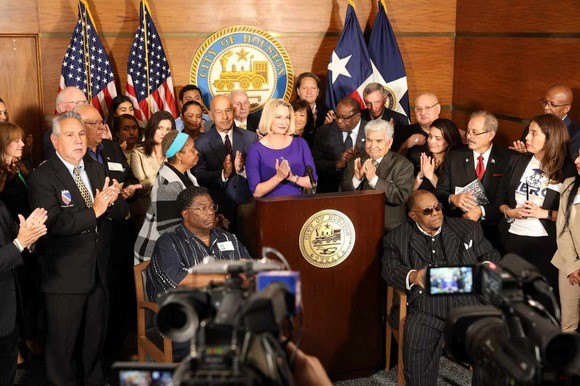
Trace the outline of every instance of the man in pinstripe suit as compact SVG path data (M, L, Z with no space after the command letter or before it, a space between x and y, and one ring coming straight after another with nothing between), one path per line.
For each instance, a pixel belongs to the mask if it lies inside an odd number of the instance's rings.
M408 215L410 219L387 234L383 239L384 253L382 260L382 275L388 284L408 291L407 314L404 330L404 343L403 352L405 381L407 385L436 385L441 352L443 344L443 331L447 314L452 308L482 304L475 295L458 295L434 297L425 296L425 282L426 267L431 264L462 265L487 261L499 263L500 255L484 237L479 223L461 218L448 218L443 216L442 206L432 193L422 190L412 192L408 202ZM480 384L480 376L474 377L473 384Z

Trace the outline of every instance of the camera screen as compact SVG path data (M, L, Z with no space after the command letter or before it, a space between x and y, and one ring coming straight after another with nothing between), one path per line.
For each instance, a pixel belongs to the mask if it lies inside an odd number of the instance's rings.
M172 374L174 372L170 370L139 369L139 370L134 369L130 370L119 370L119 386L173 386Z
M473 293L473 266L442 266L438 267L428 267L428 294L433 295L466 294Z

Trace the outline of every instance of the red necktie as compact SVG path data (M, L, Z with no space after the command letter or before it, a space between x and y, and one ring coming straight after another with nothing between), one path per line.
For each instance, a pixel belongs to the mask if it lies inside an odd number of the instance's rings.
M476 171L477 178L480 180L482 180L485 170L484 164L483 161L483 156L479 154L478 161L475 171Z

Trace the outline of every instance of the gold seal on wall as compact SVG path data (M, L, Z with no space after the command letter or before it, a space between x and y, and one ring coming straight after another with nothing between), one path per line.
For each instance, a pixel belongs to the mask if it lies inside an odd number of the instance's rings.
M348 258L354 246L356 237L353 222L343 213L336 210L323 210L313 215L306 221L302 227L299 238L300 248L302 255L311 265L321 268L330 268L339 265Z

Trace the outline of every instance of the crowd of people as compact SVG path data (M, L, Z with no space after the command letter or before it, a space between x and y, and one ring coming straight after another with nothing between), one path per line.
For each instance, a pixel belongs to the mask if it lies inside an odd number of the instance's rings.
M376 189L384 193L385 231L382 275L388 284L409 291L404 354L407 384L432 384L436 377L442 345L443 320L452 307L479 303L469 295L433 299L424 297L425 266L432 263L501 262L501 254L515 252L537 267L555 290L562 309L562 331L577 331L580 317L580 216L576 213L580 199L580 127L569 118L573 92L566 86L553 86L540 101L543 108L508 150L493 142L499 130L498 120L488 111L473 111L466 128L458 127L452 120L440 117L441 106L435 94L424 92L415 98L413 125L406 116L386 107L391 96L381 84L369 83L363 91L363 103L348 96L329 110L320 99L320 78L314 73L304 73L297 77L295 102L272 98L264 105L260 116L250 113L252 106L245 90L214 96L206 112L201 90L193 84L183 87L179 94L180 118L162 110L153 114L144 128L139 127L130 98L115 96L107 118L89 104L83 91L69 86L56 97L56 116L42 143L45 160L40 166L31 163L31 143L22 129L10 121L6 103L0 99L0 249L0 369L0 385L12 383L18 363L25 363L27 354L44 352L49 384L105 384L103 358L122 359L135 326L133 265L151 260L147 270L147 293L153 301L159 293L180 286L198 286L207 283L187 271L209 254L224 259L252 258L235 235L246 225L237 220L237 207L253 198ZM188 347L176 347L174 358L184 358Z

